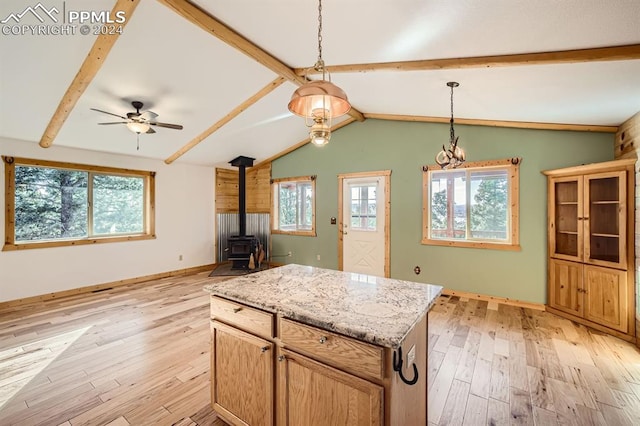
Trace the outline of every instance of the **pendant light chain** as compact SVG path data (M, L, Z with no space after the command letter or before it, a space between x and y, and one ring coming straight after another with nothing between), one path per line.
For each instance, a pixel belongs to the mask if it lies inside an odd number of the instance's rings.
M454 126L454 119L453 98L453 91L454 87L455 86L451 85L450 104L451 109L450 128L450 143L454 143L455 139Z
M322 0L319 0L318 11L318 62L322 64Z

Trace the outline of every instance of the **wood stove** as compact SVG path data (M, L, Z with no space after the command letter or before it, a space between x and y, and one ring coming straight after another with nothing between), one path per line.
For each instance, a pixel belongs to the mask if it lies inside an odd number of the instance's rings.
M254 158L239 156L230 162L231 165L239 168L239 200L238 207L239 231L238 235L230 236L227 241L228 253L228 258L232 263L232 269L249 269L251 254L257 256L260 244L258 238L252 235L246 235L246 167L253 167ZM254 264L257 266L258 259L254 259Z

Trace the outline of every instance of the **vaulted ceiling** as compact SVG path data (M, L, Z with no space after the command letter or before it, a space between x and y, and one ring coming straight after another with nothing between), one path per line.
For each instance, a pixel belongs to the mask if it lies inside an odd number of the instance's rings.
M317 0L94 0L40 0L45 8L57 7L59 21L71 11L128 11L122 35L103 36L75 34L52 35L12 34L14 27L40 24L34 16L24 15L19 22L7 20L0 35L0 136L19 139L47 146L62 146L221 167L238 154L264 161L304 141L308 133L303 121L286 110L290 96L302 80L303 69L312 66L317 56ZM448 80L461 82L454 95L456 121L494 125L610 131L640 110L640 3L636 0L483 0L323 0L323 57L332 72L332 81L345 90L356 111L345 120L370 118L446 121L450 112ZM144 108L159 114L157 121L183 124L184 130L157 128L154 135L140 135L140 149L136 150L136 136L123 125L100 126L96 123L119 119L90 110L95 108L126 116L134 99L144 102ZM3 0L0 4L0 21L36 5L37 1Z

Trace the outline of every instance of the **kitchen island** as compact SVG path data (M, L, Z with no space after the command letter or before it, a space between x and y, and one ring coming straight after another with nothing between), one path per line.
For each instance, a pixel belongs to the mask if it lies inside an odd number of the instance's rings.
M211 325L212 339L211 386L212 404L217 413L231 425L330 425L337 424L426 425L427 383L427 313L443 289L439 286L298 265L288 265L204 286L211 295Z

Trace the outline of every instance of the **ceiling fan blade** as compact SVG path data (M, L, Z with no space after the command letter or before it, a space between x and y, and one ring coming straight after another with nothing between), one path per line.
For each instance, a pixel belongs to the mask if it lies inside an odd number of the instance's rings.
M157 114L152 111L143 111L138 118L148 121L150 121L158 117L158 114Z
M150 128L149 128L146 133L147 134L151 134L156 133L154 129Z
M126 117L116 114L101 110L93 108L90 108L91 110L99 112L110 115L118 117L122 119L127 119Z
M168 128L172 129L181 130L183 129L183 126L181 125L165 123L155 122L149 122L148 124L155 126Z
M102 123L98 123L96 124L103 125L120 124L128 124L128 122L104 122Z

